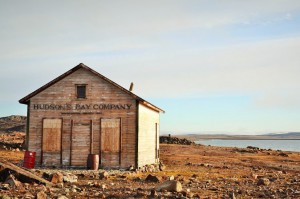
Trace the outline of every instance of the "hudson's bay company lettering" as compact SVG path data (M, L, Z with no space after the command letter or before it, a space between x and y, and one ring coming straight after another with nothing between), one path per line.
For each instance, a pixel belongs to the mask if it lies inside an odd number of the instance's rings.
M32 108L35 110L127 110L131 109L132 104L103 104L103 103L101 104L59 104L32 104Z

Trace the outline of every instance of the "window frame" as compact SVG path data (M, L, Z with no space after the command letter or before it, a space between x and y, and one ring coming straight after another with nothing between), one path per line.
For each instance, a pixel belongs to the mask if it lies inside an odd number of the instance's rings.
M87 84L76 84L75 86L76 90L75 88L76 92L76 98L79 99L87 99ZM84 87L84 97L79 96L79 89L78 91L79 87Z

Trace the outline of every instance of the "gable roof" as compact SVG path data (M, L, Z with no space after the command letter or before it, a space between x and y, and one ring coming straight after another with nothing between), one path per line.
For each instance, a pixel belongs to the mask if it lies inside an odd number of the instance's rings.
M19 100L19 103L24 104L28 104L31 98L38 94L59 81L71 74L80 69L84 69L89 71L97 76L102 79L114 86L120 89L131 96L132 97L137 100L142 104L156 111L165 113L165 111L161 109L147 101L136 95L130 91L119 85L113 81L104 76L87 66L82 63L80 63L80 64L76 66L68 71L59 76L33 92Z

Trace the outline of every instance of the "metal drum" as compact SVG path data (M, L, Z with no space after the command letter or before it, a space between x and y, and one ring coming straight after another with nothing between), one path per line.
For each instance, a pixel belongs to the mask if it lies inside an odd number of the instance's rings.
M35 162L36 152L29 151L25 151L24 156L23 168L24 167L29 169L33 169L35 165Z
M95 154L88 154L87 165L87 169L92 170L98 170L99 166L99 155Z

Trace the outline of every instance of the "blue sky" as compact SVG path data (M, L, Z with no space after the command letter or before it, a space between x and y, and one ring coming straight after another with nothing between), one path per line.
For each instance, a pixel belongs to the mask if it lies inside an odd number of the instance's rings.
M258 0L246 1L232 0L216 1L199 0L125 1L15 1L0 1L0 60L2 65L0 69L0 117L15 114L26 115L26 106L18 104L18 100L76 65L80 63L84 63L128 89L130 82L135 82L134 93L165 109L166 113L161 115L161 132L174 134L202 132L208 133L257 134L262 133L300 131L300 0Z

